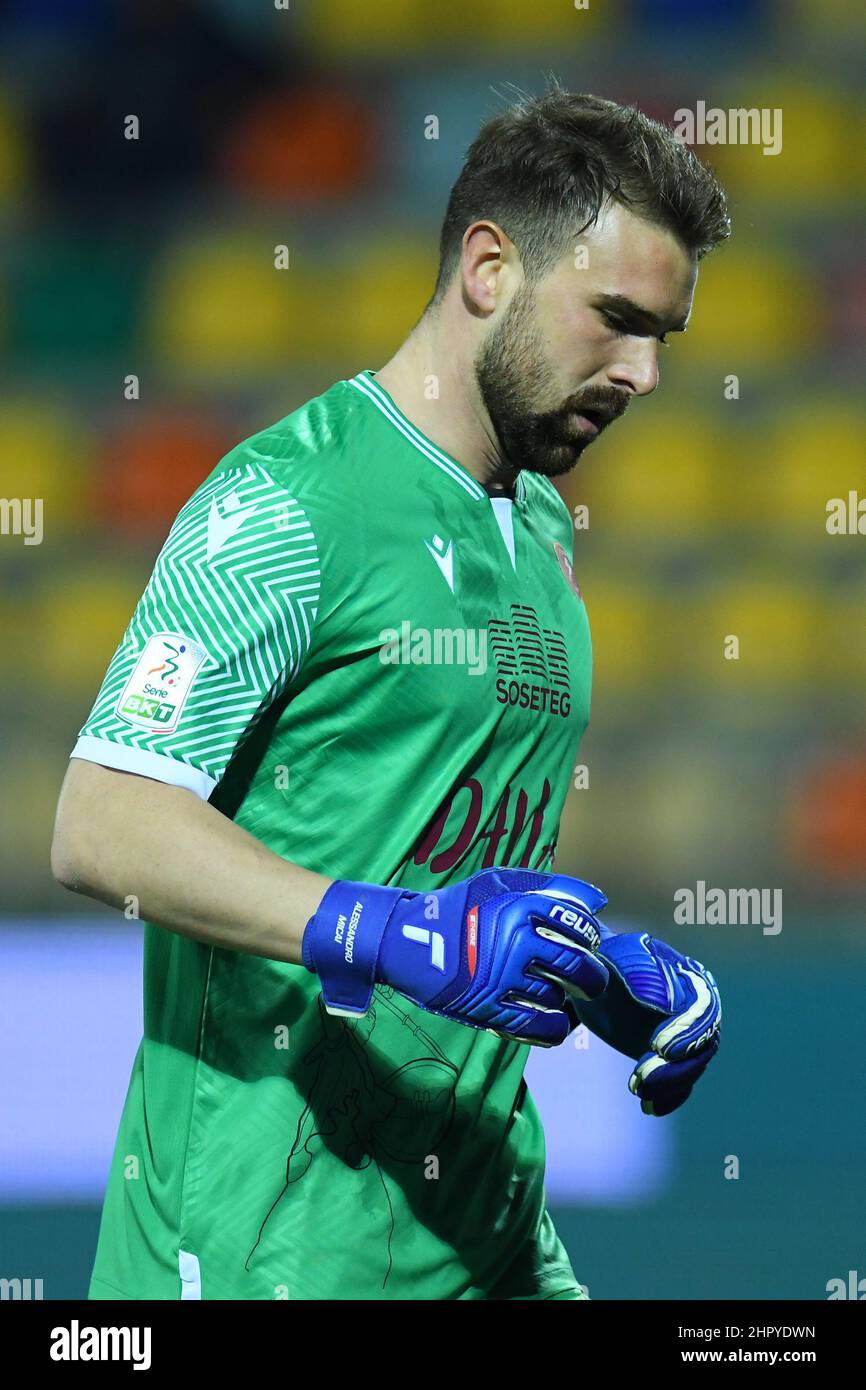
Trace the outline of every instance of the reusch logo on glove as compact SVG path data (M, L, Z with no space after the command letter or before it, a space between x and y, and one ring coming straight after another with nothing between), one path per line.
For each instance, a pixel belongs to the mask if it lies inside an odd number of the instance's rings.
M597 950L601 942L601 937L598 931L585 915L572 909L556 903L550 911L550 918L560 920L564 924L579 932L586 940L592 950Z

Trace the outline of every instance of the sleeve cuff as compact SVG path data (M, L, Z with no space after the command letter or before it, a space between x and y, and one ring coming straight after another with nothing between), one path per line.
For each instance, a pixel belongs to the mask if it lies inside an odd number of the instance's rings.
M215 779L203 771L175 758L113 742L109 740L83 734L78 740L70 756L191 790L203 800L208 800L217 783Z

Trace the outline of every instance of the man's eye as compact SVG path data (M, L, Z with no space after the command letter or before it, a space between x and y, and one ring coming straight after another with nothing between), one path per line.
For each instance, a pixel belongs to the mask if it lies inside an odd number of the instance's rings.
M627 326L620 320L618 320L604 312L603 317L608 327L614 330L617 336L627 336L628 332Z
M632 336L645 337L652 336L645 332L640 332L623 321L603 312L603 318L608 327L614 330L617 337ZM670 346L666 333L657 337L658 344L665 347Z

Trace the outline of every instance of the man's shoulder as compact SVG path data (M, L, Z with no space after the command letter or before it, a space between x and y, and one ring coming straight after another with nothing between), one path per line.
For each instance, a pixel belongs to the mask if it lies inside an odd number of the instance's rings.
M289 486L305 480L312 482L323 469L337 469L351 458L353 429L357 429L359 397L347 380L339 380L320 395L311 398L287 415L253 433L234 446L217 464L213 474L239 469L256 469L272 476L275 482Z

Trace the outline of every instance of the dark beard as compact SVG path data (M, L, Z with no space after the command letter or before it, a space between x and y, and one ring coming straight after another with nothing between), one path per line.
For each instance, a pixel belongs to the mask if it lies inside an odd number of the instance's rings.
M535 402L553 394L555 387L544 356L543 340L534 323L532 288L524 283L514 296L500 324L489 335L475 360L475 373L479 391L491 421L501 453L493 483L524 470L550 477L562 476L573 469L585 448L597 435L582 429L570 415L584 407L623 413L628 401L615 387L587 386L557 409L539 413L532 408Z

